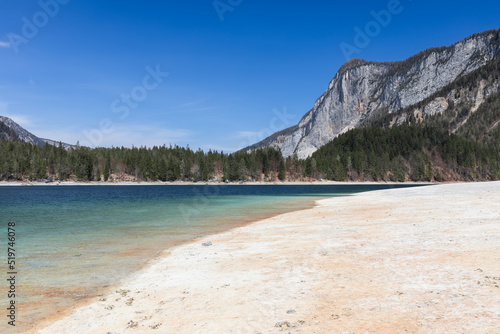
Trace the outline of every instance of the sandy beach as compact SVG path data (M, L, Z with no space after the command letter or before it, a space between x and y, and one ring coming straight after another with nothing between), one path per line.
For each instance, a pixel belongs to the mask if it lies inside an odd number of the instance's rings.
M311 209L284 214L170 249L144 269L125 279L113 293L101 296L89 304L67 312L67 316L33 332L40 333L277 333L285 331L293 333L500 333L500 182L446 184L412 188L376 191L318 201L317 206Z

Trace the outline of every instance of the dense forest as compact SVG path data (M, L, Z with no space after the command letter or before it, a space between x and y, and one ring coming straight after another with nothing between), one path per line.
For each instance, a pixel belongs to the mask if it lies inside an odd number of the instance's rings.
M335 139L322 147L306 160L305 167L305 175L315 178L323 177L339 181L348 180L401 181L486 180L500 179L500 155L495 146L474 142L453 134L439 127L403 124L389 128L364 128L351 130Z
M60 146L40 146L22 142L12 133L0 139L0 180L68 180L93 181L308 181L324 179L340 181L429 181L460 180L491 180L500 178L500 156L496 146L471 141L435 126L404 125L390 128L367 128L350 130L321 148L305 161L293 157L283 158L280 152L272 148L230 154L214 151L194 151L189 148L158 146L151 148L94 148L81 147L67 150Z
M467 118L466 122L456 130L457 134L469 140L483 143L489 145L494 145L500 152L500 126L498 126L500 121L500 94L496 93L489 96L484 103L483 102L473 114L470 109L470 105L464 105L459 110L454 112L458 116L456 120L452 120L448 112L442 115L436 115L428 118L426 124L434 124L444 129L452 130L461 119Z
M66 150L61 145L57 146L47 145L43 147L14 140L9 141L0 140L0 180L20 180L24 179L35 180L46 179L61 180L100 181L207 181L211 180L216 181L266 181L285 180L285 167L287 166L290 174L295 180L302 171L300 166L296 166L290 159L285 160L279 151L272 149L262 149L247 153L243 152L232 155L212 151L204 152L200 150L194 151L188 148L163 146L150 148L97 148L93 149L82 147Z

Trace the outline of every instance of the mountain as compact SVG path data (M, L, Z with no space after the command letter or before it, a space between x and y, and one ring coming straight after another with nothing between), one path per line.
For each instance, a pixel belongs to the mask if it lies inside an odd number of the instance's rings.
M321 147L349 129L361 127L387 115L396 114L401 110L420 103L455 81L488 64L500 56L500 29L487 31L470 36L448 47L430 48L402 61L394 62L377 62L358 59L352 59L343 64L329 84L328 89L316 101L314 107L305 114L297 125L280 131L257 143L244 149L249 150L265 147L280 149L284 157L296 155L300 158L306 158ZM459 100L461 95L447 99L448 96L431 101L413 117L415 118L438 114L447 109L450 101ZM479 108L480 102L486 100L490 95L500 91L498 85L480 87L474 99L478 102L470 108ZM408 112L394 122L401 123L409 116Z
M4 116L0 116L0 139L18 141L29 143L43 147L44 145L48 144L57 146L60 142L49 139L40 138L36 136L22 127L11 119ZM69 144L63 142L62 144L65 149L71 148L75 148L77 146ZM15 136L12 135L15 134Z
M495 146L500 153L500 56L494 60L474 71L457 79L429 97L415 104L379 118L365 119L362 123L363 128L372 126L385 128L404 123L413 124L422 124L428 126L435 126L446 130L450 133L456 134L468 140Z
M14 141L18 142L21 141L19 137L14 130L13 130L6 125L2 122L0 122L0 140L7 141Z
M306 161L305 175L315 178L325 178L340 181L376 181L381 180L404 181L484 181L500 179L500 56L483 66L455 80L422 101L392 113L380 114L375 113L362 120L358 127L341 134L314 152Z
M19 140L36 145L42 146L46 145L44 141L33 134L26 130L18 124L8 117L0 116L0 121L10 129L17 135Z

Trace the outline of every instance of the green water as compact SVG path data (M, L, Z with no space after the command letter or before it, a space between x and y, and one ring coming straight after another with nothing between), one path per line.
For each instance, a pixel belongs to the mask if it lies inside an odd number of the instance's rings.
M395 186L86 186L42 187L0 187L0 206L1 218L0 235L3 243L7 248L7 225L10 220L16 222L16 256L17 288L16 301L19 305L18 323L25 328L55 314L59 311L98 295L127 275L139 269L165 249L186 242L190 242L202 236L219 232L277 214L311 207L316 199L332 196L344 196L355 192L391 188ZM4 293L0 301L4 306L8 301Z

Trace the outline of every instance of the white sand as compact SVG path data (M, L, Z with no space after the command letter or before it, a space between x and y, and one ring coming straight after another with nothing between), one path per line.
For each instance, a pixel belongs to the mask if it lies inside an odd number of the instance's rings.
M500 333L500 182L451 184L364 193L349 197L321 200L316 208L282 215L175 248L144 270L129 277L116 292L77 309L70 315L39 331L43 333L275 333L282 331L293 333L453 333ZM213 245L205 248L201 243L211 241Z

